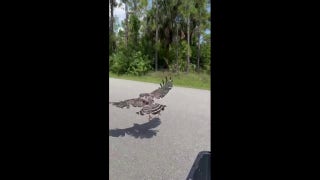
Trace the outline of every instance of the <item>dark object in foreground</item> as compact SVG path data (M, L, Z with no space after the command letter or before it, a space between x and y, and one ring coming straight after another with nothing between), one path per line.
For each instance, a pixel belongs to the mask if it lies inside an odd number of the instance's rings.
M191 169L187 178L187 180L210 180L211 178L211 152L207 151L203 151L199 153Z

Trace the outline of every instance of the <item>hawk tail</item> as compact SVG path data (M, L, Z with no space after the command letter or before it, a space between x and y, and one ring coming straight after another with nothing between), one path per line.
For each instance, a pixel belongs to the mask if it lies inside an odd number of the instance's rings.
M122 101L118 102L110 102L108 103L116 106L120 108L124 108L125 107L129 108L129 106L125 101Z

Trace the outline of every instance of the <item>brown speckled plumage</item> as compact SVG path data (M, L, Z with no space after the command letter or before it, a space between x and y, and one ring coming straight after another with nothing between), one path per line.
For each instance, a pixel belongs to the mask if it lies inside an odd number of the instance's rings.
M154 102L155 99L159 99L164 97L172 88L173 86L173 82L171 78L168 80L166 76L166 80L161 82L159 88L150 93L141 93L138 98L130 99L122 101L116 102L111 102L109 103L113 105L120 108L125 108L123 107L129 108L130 106L137 107L142 107L142 108L139 112L135 112L138 114L143 116L144 115L148 114L149 116L149 121L151 117L151 115L160 115L161 110L162 112L166 106L167 105L162 105Z

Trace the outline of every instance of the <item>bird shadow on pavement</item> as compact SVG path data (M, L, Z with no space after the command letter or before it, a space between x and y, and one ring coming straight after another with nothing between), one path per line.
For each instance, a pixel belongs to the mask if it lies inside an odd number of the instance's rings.
M148 122L141 124L135 124L131 127L123 129L113 129L109 130L109 136L116 137L122 136L122 138L126 134L133 137L142 139L145 138L151 138L157 134L158 130L153 130L151 129L155 128L161 124L161 122L159 118L154 118Z

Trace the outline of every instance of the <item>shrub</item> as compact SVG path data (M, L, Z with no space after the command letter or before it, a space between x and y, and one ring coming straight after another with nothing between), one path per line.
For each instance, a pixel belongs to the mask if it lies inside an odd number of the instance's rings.
M118 51L118 52L111 55L110 58L110 71L119 75L119 74L123 74L126 73L128 66L128 59L122 51Z
M143 75L148 72L148 71L152 69L150 60L149 60L147 56L144 56L140 51L136 51L138 52L133 53L132 57L130 59L130 63L126 73L138 76Z

